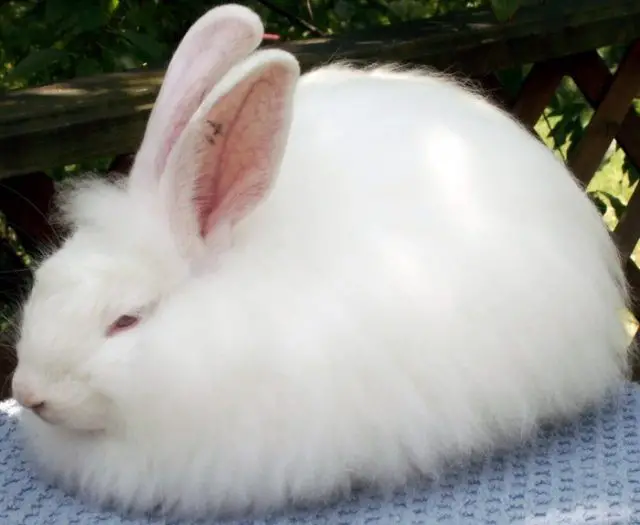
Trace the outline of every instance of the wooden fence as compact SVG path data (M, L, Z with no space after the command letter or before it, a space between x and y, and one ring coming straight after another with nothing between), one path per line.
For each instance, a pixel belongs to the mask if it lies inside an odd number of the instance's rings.
M640 0L536 0L519 11L510 22L498 23L489 10L481 9L335 38L285 43L266 41L264 45L281 47L295 53L304 70L335 60L395 62L424 64L473 78L487 88L496 99L532 129L565 77L570 76L595 111L577 147L573 148L568 163L585 186L595 174L613 140L617 141L630 161L640 170L640 119L631 104L640 91ZM44 217L49 209L54 184L41 170L96 158L113 157L112 169L126 172L131 156L139 144L149 113L162 81L163 71L137 71L72 80L66 83L13 92L0 99L0 208L12 226L35 243L52 234ZM630 257L640 236L640 192L635 190L613 234L626 262L626 272L635 296L640 297L640 270ZM496 72L524 64L532 66L519 92L513 96L500 85ZM597 50L608 46L625 46L626 52L616 71L611 72ZM633 308L634 315L640 319L639 301Z

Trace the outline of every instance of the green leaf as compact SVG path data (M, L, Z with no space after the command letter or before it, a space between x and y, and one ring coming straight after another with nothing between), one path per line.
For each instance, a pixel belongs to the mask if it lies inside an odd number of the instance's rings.
M76 35L98 29L104 25L111 15L112 4L112 0L107 2L94 0L83 2L72 2L68 0L46 0L45 5L45 17L46 21L49 26L54 26L56 31Z
M348 21L352 18L355 13L356 7L353 3L346 0L336 0L334 7L334 11L337 16L342 20Z
M77 25L75 29L75 33L89 32L101 27L106 21L108 14L98 2L85 2L83 6L77 10Z
M162 58L164 51L164 46L152 38L148 35L125 29L121 31L122 36L133 45L133 47L143 52L149 59L156 60Z
M554 149L559 150L568 144L570 148L574 141L572 139L577 136L583 131L579 120L575 114L570 111L565 111L550 131L549 135L552 139Z
M608 206L607 204L597 192L590 192L587 194L598 210L601 215L605 215L607 210Z
M52 24L69 17L73 16L78 6L76 3L65 0L45 0L45 21Z
M626 205L617 197L605 191L605 195L606 195L614 211L617 218L620 219L624 213L626 209Z
M27 79L33 75L41 72L45 70L51 65L70 55L67 52L55 49L41 49L32 51L10 71L4 79L5 82L11 82L20 79Z
M595 191L588 194L592 199L601 213L601 214L605 214L609 206L612 208L617 219L621 218L625 211L627 206L616 196L608 192L600 190Z
M490 0L491 7L497 19L502 22L510 19L516 12L520 6L522 0Z
M118 8L120 3L119 0L108 0L108 5L107 10L110 15L114 13Z
M635 166L634 164L628 156L625 156L622 167L623 171L626 172L630 186L640 179L640 167Z

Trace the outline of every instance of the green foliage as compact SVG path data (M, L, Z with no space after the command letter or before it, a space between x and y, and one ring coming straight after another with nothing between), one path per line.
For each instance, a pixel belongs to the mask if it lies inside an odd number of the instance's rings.
M491 7L498 20L502 21L506 21L510 19L516 12L522 4L522 0L490 0Z
M169 3L108 0L77 1L63 0L26 0L3 3L0 9L0 40L2 44L0 77L3 89L9 89L58 81L75 77L142 67L160 67L170 54L172 44L177 42L192 21L209 7L208 2L173 2Z
M15 0L0 3L0 87L5 90L54 82L76 77L146 67L160 67L166 63L183 34L198 17L212 6L211 0L191 0L182 2L126 0ZM418 19L481 5L481 0L272 0L274 5L296 18L308 21L326 36L409 20ZM277 33L283 39L304 38L318 35L255 0L245 2L262 16L269 32ZM500 18L508 3L510 13L518 0L489 0Z

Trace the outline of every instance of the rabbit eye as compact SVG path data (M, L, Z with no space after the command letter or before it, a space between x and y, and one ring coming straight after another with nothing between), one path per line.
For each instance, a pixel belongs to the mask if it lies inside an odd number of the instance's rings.
M140 321L140 317L133 315L122 315L108 327L107 335L111 336L134 326Z

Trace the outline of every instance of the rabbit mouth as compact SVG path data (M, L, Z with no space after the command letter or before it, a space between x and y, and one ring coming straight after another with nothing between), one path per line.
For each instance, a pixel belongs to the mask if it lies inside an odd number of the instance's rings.
M42 404L37 406L28 408L29 411L36 416L42 421L48 424L56 426L62 424L62 420L49 405Z
M85 421L85 419L69 411L57 409L49 405L41 407L27 409L31 415L45 425L58 428L62 430L76 434L101 434L107 429L96 421Z

